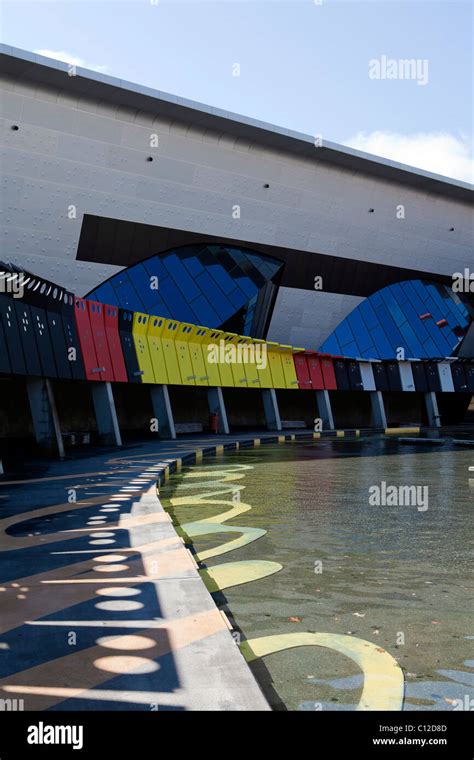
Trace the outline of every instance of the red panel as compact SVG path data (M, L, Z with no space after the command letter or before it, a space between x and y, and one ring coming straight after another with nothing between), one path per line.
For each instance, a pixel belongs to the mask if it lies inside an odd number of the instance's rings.
M114 377L112 365L112 361L110 356L104 322L104 305L100 303L92 301L87 301L90 322L98 364L101 369L100 378L103 381L113 381Z
M331 357L321 357L320 361L321 361L322 372L324 381L324 385L325 389L330 390L337 390L337 385L336 378L333 363Z
M94 342L89 318L89 314L86 301L75 297L75 316L77 329L87 380L101 380L98 370L98 364Z
M118 307L112 306L104 305L104 321L107 341L113 369L114 379L119 382L128 382L127 372L123 355L118 325Z
M298 387L301 389L312 389L312 384L311 380L308 366L307 361L307 357L302 353L300 354L294 354L293 356L297 378L298 378Z
M312 383L312 388L316 390L321 390L325 388L324 383L322 370L321 365L321 361L319 357L315 354L307 356L309 370Z

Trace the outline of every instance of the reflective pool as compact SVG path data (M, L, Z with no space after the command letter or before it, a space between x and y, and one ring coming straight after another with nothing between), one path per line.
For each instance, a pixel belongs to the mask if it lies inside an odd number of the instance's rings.
M396 441L372 439L348 441L300 442L241 450L184 470L161 489L161 499L181 525L216 516L243 502L251 508L224 522L221 532L207 533L204 526L192 540L197 555L204 555L208 569L243 561L279 563L281 570L257 579L229 586L214 596L224 608L242 639L301 632L339 634L364 640L392 656L403 670L405 685L404 710L474 709L474 657L472 643L472 591L474 584L468 555L472 546L472 518L474 487L469 485L469 466L474 464L474 452L442 446L399 445ZM302 646L269 654L250 664L273 708L295 710L356 709L364 683L363 671L353 660L329 647ZM370 503L369 496L382 482L387 487L426 486L427 502ZM239 532L226 533L226 526L262 530L248 534L249 543L238 546ZM233 551L208 557L206 553L230 541L238 541ZM186 496L186 505L171 502ZM202 504L202 498L215 503Z

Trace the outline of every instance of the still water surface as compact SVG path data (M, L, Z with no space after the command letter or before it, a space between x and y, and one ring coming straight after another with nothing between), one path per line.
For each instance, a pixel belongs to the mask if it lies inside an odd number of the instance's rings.
M362 638L388 651L399 663L405 674L405 710L452 710L474 698L474 672L472 594L474 583L469 557L472 546L472 519L474 488L469 486L468 467L474 463L473 451L441 447L401 446L395 441L369 439L357 441L305 442L243 450L183 471L197 473L245 464L244 477L234 483L242 501L252 505L251 510L232 519L227 524L261 528L268 532L253 543L208 561L208 567L237 560L270 560L282 564L282 570L274 575L226 589L216 600L226 604L236 628L246 638L301 631L347 634ZM271 654L251 667L274 708L294 710L334 709L353 710L359 701L364 676L354 662L335 651L318 647L305 647ZM381 484L428 486L428 509L411 506L370 506L369 488ZM162 501L168 509L172 497L212 491L210 478L188 480L177 474L161 492ZM199 505L174 507L174 517L181 523L213 516L226 508ZM200 536L193 543L198 553L236 537L223 534Z

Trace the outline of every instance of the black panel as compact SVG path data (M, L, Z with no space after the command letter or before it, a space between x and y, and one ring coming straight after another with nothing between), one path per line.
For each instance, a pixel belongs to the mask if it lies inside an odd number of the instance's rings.
M416 391L423 392L428 392L429 388L424 363L420 362L412 362L411 365L414 379L415 387Z
M73 379L85 379L86 375L76 325L74 309L74 297L72 293L64 292L61 308L61 313L64 337L66 342L67 350L73 347L76 351L76 360L74 361L67 359Z
M451 365L451 369L454 387L455 391L460 392L464 392L468 391L467 379L466 378L464 365L460 362L453 362Z
M61 311L65 290L51 282L35 276L30 276L27 281L24 296L24 301L42 311L37 314L42 319L46 318L50 348L46 347L43 336L38 328L38 323L34 320L37 342L40 349L40 359L46 376L57 376L68 379L72 378L71 365L68 359L66 339ZM53 362L55 367L53 371Z
M30 309L36 341L38 349L40 361L42 369L42 375L46 377L57 377L57 371L54 357L53 348L50 336L47 315L45 310L34 305L30 305Z
M7 340L3 324L3 314L0 306L0 373L10 374L12 372L7 344Z
M474 393L474 363L466 363L465 367L465 371L468 388L469 392Z
M9 356L9 363L13 374L26 374L27 370L22 345L21 334L14 299L8 297L0 294L0 313Z
M436 362L426 362L426 375L428 383L429 390L432 391L437 392L441 391L441 385L438 371L438 367Z
M389 387L389 390L394 391L402 391L402 387L399 368L398 362L386 362L386 368Z
M26 364L27 374L37 376L42 376L42 370L35 334L33 323L33 318L31 314L30 306L23 301L12 299L16 312L20 334L20 338Z
M350 386L346 363L344 360L335 359L333 362L338 390L349 390Z
M356 361L346 361L349 381L350 386L351 390L363 390L363 386L359 363Z
M123 353L129 382L134 382L141 383L141 375L132 334L133 318L133 312L121 309L119 309L119 330Z
M389 386L386 369L383 363L374 362L372 365L376 389L380 391L389 391Z

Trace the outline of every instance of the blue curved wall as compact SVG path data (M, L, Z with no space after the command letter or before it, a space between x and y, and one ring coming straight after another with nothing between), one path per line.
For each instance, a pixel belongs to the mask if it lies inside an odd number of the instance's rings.
M419 280L411 280L388 286L369 296L344 319L320 347L323 352L353 357L388 359L396 357L398 347L404 347L406 357L427 358L450 356L466 333L472 318L467 304L446 285ZM445 319L447 324L441 327L435 323Z

